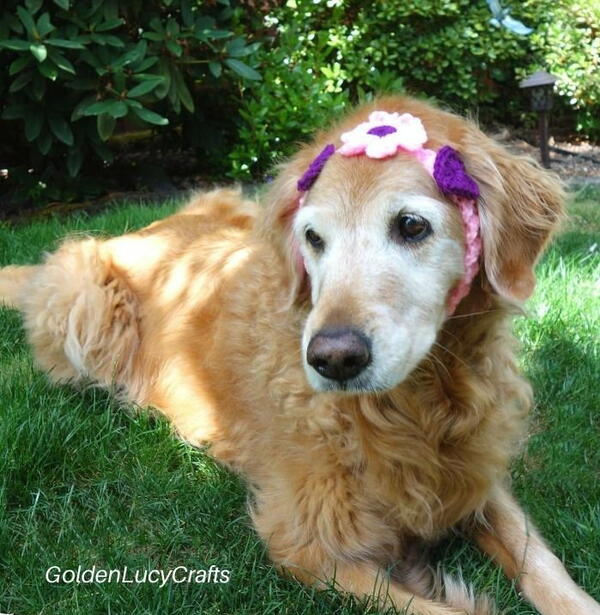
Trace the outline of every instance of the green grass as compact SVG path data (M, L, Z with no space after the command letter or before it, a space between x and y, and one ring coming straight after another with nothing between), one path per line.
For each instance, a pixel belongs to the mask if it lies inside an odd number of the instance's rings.
M0 611L17 615L170 614L351 614L365 611L349 597L308 589L275 573L253 531L246 510L243 483L202 454L176 440L163 420L122 410L102 391L50 386L43 375L33 367L17 312L0 309L0 596ZM600 236L600 205L586 194L571 205L571 221L538 267L539 287L529 306L530 318L518 320L517 329L523 342L522 365L535 387L537 400L527 450L514 467L515 491L555 551L567 562L571 573L598 600L600 596L600 441L598 333L600 326L598 297L599 249L590 250ZM95 232L113 234L140 227L174 210L174 203L157 206L122 206L93 217L83 215L39 221L14 229L0 226L0 264L35 262L67 233ZM69 568L169 569L181 565L193 569L217 567L231 570L230 584L104 585L50 585L45 580L45 571L53 565ZM450 540L438 550L447 569L462 569L465 577L495 598L507 614L527 615L535 612L520 600L515 589L485 557L461 540Z

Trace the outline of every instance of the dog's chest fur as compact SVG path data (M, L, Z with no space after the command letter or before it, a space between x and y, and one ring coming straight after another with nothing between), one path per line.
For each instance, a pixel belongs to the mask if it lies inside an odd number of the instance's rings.
M261 299L254 297L240 304L252 307L252 315L238 314L241 323L251 318L256 325L244 348L236 348L241 363L236 369L247 374L236 382L235 398L222 399L231 420L223 420L221 438L213 447L214 454L243 473L251 483L263 490L282 489L301 509L303 500L321 496L324 501L341 489L344 500L358 510L368 510L398 531L431 538L482 508L492 484L507 477L508 466L525 426L524 418L530 404L530 387L520 376L515 363L512 338L504 316L493 315L476 319L456 319L459 324L439 338L446 351L437 349L397 389L382 395L355 395L315 393L305 382L299 349L299 332L303 314L262 314ZM275 349L260 342L276 328L281 344Z
M428 374L426 370L390 395L339 398L329 405L320 419L313 415L296 423L297 435L301 446L307 447L307 439L315 449L314 458L324 470L328 465L332 475L338 476L364 507L374 508L385 521L403 532L430 538L480 509L489 495L489 490L495 482L506 478L510 458L516 451L516 442L521 431L526 400L503 400L482 381L470 383L478 390L466 404L450 398L441 390L435 371ZM431 392L437 385L437 395Z

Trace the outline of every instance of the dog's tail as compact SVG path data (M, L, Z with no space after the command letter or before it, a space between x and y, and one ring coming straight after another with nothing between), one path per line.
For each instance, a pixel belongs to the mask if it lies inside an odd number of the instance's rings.
M35 273L40 268L37 266L7 266L0 269L0 305L18 309L22 306L21 300L26 291L27 285Z
M55 382L91 382L110 389L126 388L134 398L144 383L134 379L134 368L139 345L139 310L138 301L125 276L114 264L110 250L106 249L103 241L93 238L65 241L55 253L48 255L43 264L36 267L8 267L0 269L0 303L17 308L22 312L24 327L38 365L48 372Z

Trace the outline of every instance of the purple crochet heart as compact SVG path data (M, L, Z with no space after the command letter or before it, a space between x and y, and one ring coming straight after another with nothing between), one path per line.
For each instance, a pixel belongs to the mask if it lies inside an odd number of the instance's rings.
M450 146L444 146L439 150L435 159L433 174L435 180L442 193L449 195L457 195L476 200L479 196L479 189L477 184L473 179L466 171L463 163L457 151Z
M297 182L297 187L299 191L304 192L308 191L312 186L318 177L328 159L335 153L336 149L333 144L328 144L311 163L307 170Z

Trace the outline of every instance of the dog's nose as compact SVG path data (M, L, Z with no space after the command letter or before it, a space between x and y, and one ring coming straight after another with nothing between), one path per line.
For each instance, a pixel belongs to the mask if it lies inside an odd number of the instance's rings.
M350 379L358 375L371 362L370 343L361 333L348 328L340 329L325 329L318 332L311 340L307 349L307 362L322 376L326 378L341 381Z

